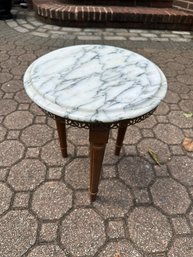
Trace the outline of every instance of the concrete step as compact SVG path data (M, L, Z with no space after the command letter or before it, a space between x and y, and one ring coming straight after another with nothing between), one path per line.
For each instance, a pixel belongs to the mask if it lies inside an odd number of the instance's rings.
M160 29L183 30L193 30L193 13L188 12L175 9L171 8L159 8L147 7L135 6L137 7L119 6L86 5L66 4L62 3L58 0L33 0L34 8L36 12L38 17L51 24L55 24L65 26L94 27L116 27L150 29Z

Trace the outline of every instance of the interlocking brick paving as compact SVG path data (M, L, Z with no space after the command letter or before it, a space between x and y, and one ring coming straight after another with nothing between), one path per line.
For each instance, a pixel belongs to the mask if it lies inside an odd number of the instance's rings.
M0 21L0 184L0 256L5 257L114 257L118 254L122 257L192 257L193 229L193 174L192 170L193 154L185 151L180 143L185 136L192 137L193 117L186 118L183 112L193 112L192 65L193 56L192 47L193 34L189 32L130 30L95 28L89 29L56 27L44 24L36 19L33 12L18 9L14 12L18 15L14 20ZM113 155L117 131L112 129L106 151L98 196L96 203L91 203L88 196L89 164L88 129L67 128L69 156L64 160L61 155L55 121L45 115L28 97L23 89L23 75L29 64L35 59L48 52L61 47L78 44L90 44L88 43L108 44L136 51L155 62L167 76L169 89L167 96L151 117L140 123L128 128L123 148L119 157ZM160 162L159 167L147 152L149 148L156 152Z
M154 252L165 251L170 240L172 236L172 231L169 223L166 217L160 212L156 209L152 207L136 207L131 213L128 219L128 227L130 238L135 242L138 247L146 252Z
M66 217L62 223L61 230L61 241L67 250L69 252L76 256L90 255L93 256L96 252L98 248L104 244L106 238L105 235L105 231L104 222L100 216L96 212L91 209L76 209Z
M0 237L0 255L3 256L11 256L9 257L21 256L35 243L37 231L37 221L34 216L27 211L25 210L20 210L14 211L12 210L4 215L1 219L0 222L0 228L1 232Z
M188 208L190 204L190 200L187 192L185 188L181 184L170 178L160 178L162 179L157 179L157 180L153 185L151 189L151 191L153 199L154 204L161 208L163 211L169 214L184 214Z
M13 166L10 170L8 178L8 183L17 191L26 191L31 190L38 186L39 184L45 180L46 172L46 168L44 164L38 160L32 159L23 159L23 160Z
M48 220L52 220L61 218L72 206L72 194L71 190L67 188L65 184L61 182L56 182L50 181L41 185L36 191L33 196L32 205L32 210L37 214L39 218Z

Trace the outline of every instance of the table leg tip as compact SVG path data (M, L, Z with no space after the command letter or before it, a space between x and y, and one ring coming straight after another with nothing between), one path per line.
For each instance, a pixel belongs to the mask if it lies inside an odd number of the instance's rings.
M61 149L62 156L65 158L69 156L68 155L66 151Z
M114 155L115 154L117 156L121 155L120 154L120 149L115 149Z
M90 201L93 202L96 200L97 194L98 193L91 193L89 194L90 196Z

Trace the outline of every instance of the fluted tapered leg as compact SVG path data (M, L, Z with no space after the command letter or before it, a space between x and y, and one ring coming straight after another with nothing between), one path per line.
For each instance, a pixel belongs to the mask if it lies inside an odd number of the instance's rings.
M89 134L90 148L90 197L91 201L95 201L97 195L99 182L100 178L102 165L105 151L106 143L108 142L109 134L109 128L99 128L95 127L97 128L90 128Z
M61 151L63 157L67 157L67 139L66 128L64 119L62 122L61 118L57 117L56 118L56 124L59 137L59 139Z
M115 155L119 155L120 153L121 148L123 144L124 137L127 129L127 126L121 126L123 127L119 127L117 137L115 151Z

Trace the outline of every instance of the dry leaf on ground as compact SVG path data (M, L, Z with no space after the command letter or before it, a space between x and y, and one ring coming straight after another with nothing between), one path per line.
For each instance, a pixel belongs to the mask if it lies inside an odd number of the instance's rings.
M191 112L187 112L185 113L182 114L187 118L189 118L193 117L193 113Z
M193 152L193 139L189 138L184 138L183 143L182 141L182 145L186 151Z
M151 157L156 163L157 164L160 166L160 163L158 155L150 148L149 147L148 152Z

